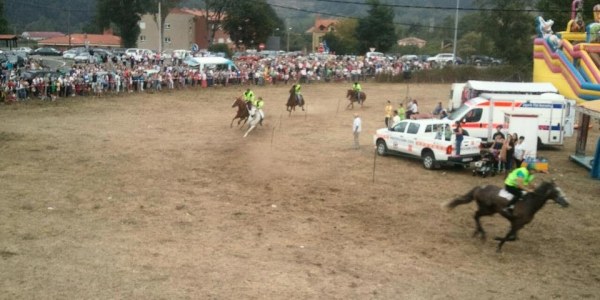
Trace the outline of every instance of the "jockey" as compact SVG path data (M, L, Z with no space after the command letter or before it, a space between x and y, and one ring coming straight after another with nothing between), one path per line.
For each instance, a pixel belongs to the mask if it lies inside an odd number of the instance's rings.
M301 94L300 89L301 91L301 85L298 83L294 85L294 91L296 98L297 104L300 105L301 105Z
M353 82L355 83L352 86L352 88L357 98L359 104L360 104L362 100L360 98L360 94L362 90L362 89L361 85L357 82Z
M260 120L259 123L262 127L262 122L264 118L264 114L263 109L262 109L264 105L264 101L261 96L260 96L256 102L256 107L260 116Z
M250 106L249 104L255 105L255 96L253 92L249 87L244 94L243 93L244 99L250 108Z
M519 201L523 194L523 190L532 191L530 184L534 179L533 173L537 172L536 168L534 163L529 163L524 167L520 167L514 170L509 174L505 180L505 190L513 195L513 198L509 202L505 208L503 209L507 214L512 215L513 206Z

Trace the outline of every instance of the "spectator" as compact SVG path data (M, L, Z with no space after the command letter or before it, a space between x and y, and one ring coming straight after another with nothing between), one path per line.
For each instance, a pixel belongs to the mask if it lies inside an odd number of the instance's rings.
M388 128L392 127L391 126L391 122L390 122L392 117L393 107L391 103L392 102L388 100L386 105L385 108L385 120L384 118L385 126Z
M392 125L390 126L391 128L395 127L399 122L400 124L401 118L397 110L394 110L393 113L394 115L392 119Z
M436 116L440 115L443 110L442 106L442 102L438 102L438 104L437 104L432 112L433 115Z
M456 135L455 143L456 141L455 149L456 147L455 154L456 156L460 156L460 152L463 139L463 130L460 121L456 121L456 128L454 129L455 137Z
M354 149L360 149L359 139L360 133L362 129L362 123L358 113L355 113L354 116L353 126L354 144Z
M500 131L504 128L503 127L502 125L499 125L496 127L497 131L493 134L492 139L492 140L496 141L498 136L501 136L503 140L504 138L505 140L505 135Z
M524 136L520 136L514 147L514 153L513 155L515 164L515 168L520 168L523 162L525 155L525 151L523 143L525 138Z

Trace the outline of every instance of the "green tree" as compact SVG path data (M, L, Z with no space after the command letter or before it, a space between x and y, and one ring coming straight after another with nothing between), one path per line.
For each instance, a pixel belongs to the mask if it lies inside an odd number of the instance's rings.
M153 3L151 0L130 0L126 2L121 0L99 0L97 3L97 11L96 20L98 28L109 28L113 23L121 37L123 47L135 47L140 31L138 23L141 19L141 14L146 13Z
M368 0L368 4L371 6L368 12L368 16L359 20L357 31L357 35L359 39L359 49L360 53L366 53L372 46L381 52L385 52L395 45L397 38L393 21L394 21L394 11L380 4L379 0Z
M537 9L541 11L540 15L546 20L552 19L554 22L553 30L556 32L565 30L568 22L571 16L571 1L557 0L538 0L536 6ZM586 24L590 23L594 21L593 12L593 7L600 2L596 1L583 1L584 3L582 16Z
M487 23L482 32L492 40L498 56L506 59L513 64L525 64L531 62L532 49L533 47L531 38L534 33L534 21L531 15L525 11L529 2L528 0L482 0L480 5L486 5L494 9L490 11L484 12Z
M4 1L2 0L0 0L0 33L7 33L9 32L8 23L4 15Z
M341 19L335 26L335 31L327 33L323 38L326 42L331 51L337 54L357 54L358 46L358 41L355 34L359 22L355 19Z
M207 13L207 31L209 34L209 44L213 43L216 33L218 29L223 27L223 22L226 11L234 5L236 0L205 0L205 10Z
M284 28L283 23L269 4L264 0L236 0L233 4L226 8L226 15L223 23L223 27L229 34L231 39L237 46L242 45L248 48L254 48L260 43L264 43L271 34L276 28Z

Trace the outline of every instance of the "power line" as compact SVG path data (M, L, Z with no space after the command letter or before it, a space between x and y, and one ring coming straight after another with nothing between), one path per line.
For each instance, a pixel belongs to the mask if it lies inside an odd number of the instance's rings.
M508 9L486 8L458 8L459 12L460 11L476 11L499 12L523 12L527 13L534 12L571 12L570 8L563 10L541 10L532 8L526 9ZM429 6L409 5L395 4L379 3L379 6L394 8L424 9L430 9L451 11L455 11L457 8L455 7ZM314 0L312 1L320 2L337 3L341 4L364 5L370 6L370 4L366 2L357 2L338 0Z
M57 5L55 6L47 5L36 3L30 1L18 0L4 0L6 4L10 4L14 6L15 7L19 6L22 7L33 7L48 10L64 11L66 12L70 11L71 12L83 12L92 15L95 13L93 10L87 9L79 9ZM5 8L6 12L7 8Z
M304 9L291 7L274 4L268 4L274 7L291 10L305 12L318 14L331 16L344 18L355 19L361 19L360 17L350 16L319 11L320 12ZM435 26L416 24L393 22L393 24L398 25L407 26L420 27L438 29L443 29L454 30L454 27Z

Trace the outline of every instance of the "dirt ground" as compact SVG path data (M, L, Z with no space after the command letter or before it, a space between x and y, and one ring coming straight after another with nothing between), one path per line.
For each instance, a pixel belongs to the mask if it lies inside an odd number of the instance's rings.
M520 234L518 241L505 244L502 254L495 253L496 242L473 239L475 203L447 212L439 205L479 184L502 184L502 177L471 177L471 170L447 169L428 171L417 161L393 157L374 157L371 134L383 125L385 100L401 101L407 94L419 100L422 111L431 111L438 100L446 103L450 85L364 84L368 98L364 109L344 110L347 84L303 85L303 93L308 103L307 112L297 111L288 117L284 105L289 86L257 87L254 93L265 98L266 123L243 140L241 130L229 126L235 112L230 103L243 89L234 87L97 98L73 98L50 103L40 101L0 107L0 299L575 299L598 298L600 287L600 181L591 179L588 171L567 159L575 148L575 138L569 138L565 146L539 152L550 160L550 173L537 179L555 178L573 204L567 209L550 202ZM489 238L505 234L509 223L499 216L482 219ZM363 119L362 150L352 150L352 113L359 112ZM600 132L596 123L588 141L588 155L593 151Z

